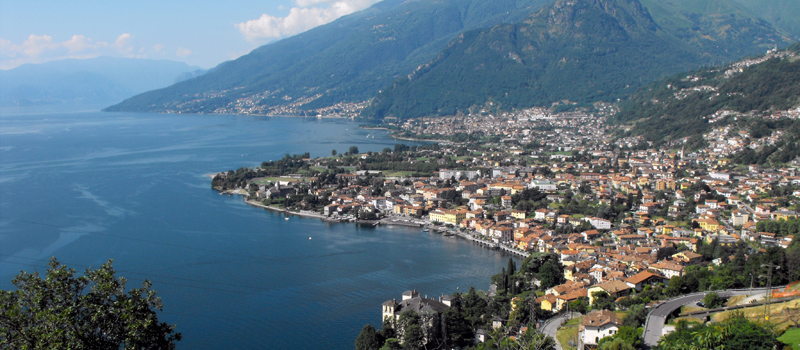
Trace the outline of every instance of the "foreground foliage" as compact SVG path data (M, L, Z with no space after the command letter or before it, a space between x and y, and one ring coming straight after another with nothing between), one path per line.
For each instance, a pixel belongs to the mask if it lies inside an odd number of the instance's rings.
M663 337L657 348L661 350L706 349L775 349L780 344L775 334L768 328L763 325L750 321L741 313L734 313L731 317L719 324L704 324L688 327L685 322L680 322L675 332Z
M155 312L162 309L161 300L151 288L151 283L146 281L138 288L125 292L126 278L116 277L110 260L96 270L87 269L84 276L76 276L74 270L60 263L53 257L43 279L38 272L31 274L22 271L12 282L18 290L10 291L0 291L0 349L175 349L175 341L181 340L181 334L174 331L175 327L159 321Z

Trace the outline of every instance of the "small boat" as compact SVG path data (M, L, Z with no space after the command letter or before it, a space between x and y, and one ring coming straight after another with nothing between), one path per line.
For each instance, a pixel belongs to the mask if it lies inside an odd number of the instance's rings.
M312 237L309 237L309 240L312 240Z
M285 217L285 220L288 221L289 219L289 217Z

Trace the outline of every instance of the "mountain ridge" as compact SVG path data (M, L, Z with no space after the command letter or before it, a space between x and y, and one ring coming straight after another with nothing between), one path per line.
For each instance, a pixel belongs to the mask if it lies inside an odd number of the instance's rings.
M582 32L573 27L558 29L557 21L565 25L576 18L588 14L554 12L559 18L535 11L551 0L506 1L490 4L474 0L441 0L432 2L385 0L360 13L353 14L294 37L261 47L238 59L221 64L201 77L137 96L105 110L110 111L150 111L172 113L312 114L317 113L355 116L367 100L372 102L361 116L378 122L385 116L413 116L460 113L491 103L494 108L513 108L547 104L564 99L586 102L594 100L614 100L634 91L637 87L679 71L742 57L790 41L767 22L750 17L730 0L697 0L722 4L734 9L722 15L705 15L710 6L694 10L691 0L672 0L669 6L656 7L662 12L652 16L649 8L656 0L557 0L551 10L572 2L599 10L607 17L595 17L582 25L594 25L619 34L609 39L607 33ZM507 58L477 53L473 58L483 55L483 66L519 77L503 81L487 74L478 80L457 74L452 71L468 72L455 59L457 55L492 49L492 43L473 43L473 50L454 53L464 41L488 40L500 47L510 48ZM522 44L515 41L531 30L541 36ZM526 69L505 65L506 58L522 62ZM592 39L583 42L565 32L566 29ZM628 74L614 65L631 65L634 74ZM429 92L448 103L430 102ZM546 39L562 33L563 43ZM673 16L681 20L668 24L663 18ZM538 80L523 81L534 70ZM409 77L418 81L411 86L403 81ZM441 61L448 59L449 68L443 70ZM553 53L541 50L543 41ZM418 82L426 79L430 84L421 87ZM536 56L524 56L530 50L536 51ZM476 15L486 10L495 11L487 15ZM429 104L436 108L422 108L419 104ZM572 85L563 87L559 78ZM656 59L645 59L646 52ZM570 71L580 69L582 76ZM620 30L609 26L612 21Z
M234 113L247 111L236 104L240 99L247 99L261 108L253 112L267 113L272 106L301 104L307 109L325 107L341 102L361 102L369 98L382 87L421 64L433 59L445 44L462 30L480 26L491 25L510 19L516 20L544 4L547 0L502 0L490 4L476 0L440 0L431 2L415 1L385 0L364 11L346 16L328 24L280 41L257 48L247 55L221 64L199 79L177 84L169 88L137 96L106 110L155 110L163 112L177 111L201 113L213 113L222 109L231 109Z
M12 69L0 71L0 106L69 105L84 105L101 106L121 101L138 93L173 84L179 75L198 69L185 63L165 60L150 60L127 58L115 58L102 56L90 59L67 59L38 64L26 64Z
M391 87L380 92L363 112L363 116L378 122L387 116L403 119L431 115L449 115L472 112L489 107L507 109L546 106L563 99L581 103L613 101L626 95L645 83L665 77L672 73L753 51L752 45L745 50L733 50L734 44L751 41L751 36L741 35L724 42L711 36L712 41L723 43L717 46L682 39L655 22L648 10L638 0L558 0L552 5L530 16L520 24L498 26L461 37L449 45L439 57L407 80L396 81ZM766 25L753 25L740 30L772 35L764 40L768 45L783 39Z

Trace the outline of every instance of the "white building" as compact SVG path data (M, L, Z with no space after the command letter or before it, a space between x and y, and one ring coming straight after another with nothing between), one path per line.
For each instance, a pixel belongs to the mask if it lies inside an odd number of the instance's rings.
M579 339L580 343L578 349L595 349L600 339L616 334L619 328L620 323L615 313L608 310L595 311L583 317L579 329Z

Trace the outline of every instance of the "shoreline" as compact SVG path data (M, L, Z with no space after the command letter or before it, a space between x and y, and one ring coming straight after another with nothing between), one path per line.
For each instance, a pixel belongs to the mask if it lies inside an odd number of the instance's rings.
M296 212L280 207L274 207L265 205L255 200L250 199L248 194L237 191L224 191L219 194L241 194L244 202L251 206L275 212L282 213L287 217L290 215L307 218L314 218L329 223L354 223L357 225L382 226L399 226L417 228L422 228L432 225L428 221L421 219L414 220L410 218L406 219L392 218L383 218L379 220L337 220L315 212L305 211ZM499 250L501 254L514 256L523 260L532 254L528 252L522 252L518 250L474 237L468 234L460 232L455 232L451 233L440 230L439 234L445 237L454 236L480 246L489 250ZM436 233L436 228L432 228L429 232Z
M418 139L407 137L402 137L396 136L393 134L388 135L394 139L407 141L426 142L430 142L445 143L452 142L448 140L432 139Z

